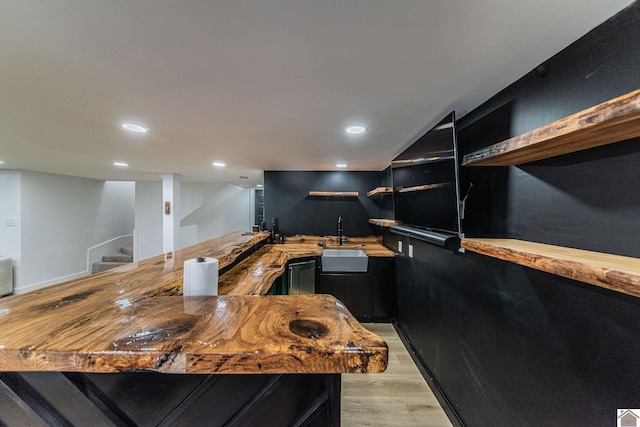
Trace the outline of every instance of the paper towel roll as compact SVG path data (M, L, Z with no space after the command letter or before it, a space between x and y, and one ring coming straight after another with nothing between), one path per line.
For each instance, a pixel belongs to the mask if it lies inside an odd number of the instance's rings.
M184 262L183 287L183 296L210 295L217 295L218 291L218 260L215 258L206 258L201 262L197 259L190 259Z
M12 262L11 258L0 257L0 296L12 293L13 291L13 273Z

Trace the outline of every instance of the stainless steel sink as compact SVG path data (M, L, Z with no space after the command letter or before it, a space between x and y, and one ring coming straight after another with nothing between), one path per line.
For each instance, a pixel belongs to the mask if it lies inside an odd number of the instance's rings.
M321 259L322 265L322 270L325 272L367 272L368 257L364 251L353 249L324 249Z

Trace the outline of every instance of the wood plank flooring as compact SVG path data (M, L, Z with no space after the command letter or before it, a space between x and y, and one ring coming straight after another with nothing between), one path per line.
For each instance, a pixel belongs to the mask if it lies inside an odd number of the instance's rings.
M363 325L370 331L378 335L387 342L389 349L388 369L383 373L373 374L342 374L341 422L343 427L362 426L448 426L452 425L411 358L391 324L368 323Z

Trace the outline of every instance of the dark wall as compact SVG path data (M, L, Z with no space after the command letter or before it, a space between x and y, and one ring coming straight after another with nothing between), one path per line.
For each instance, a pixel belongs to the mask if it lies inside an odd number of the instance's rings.
M377 198L377 202L381 208L381 213L379 218L390 219L394 219L394 212L393 197L390 195L386 196L381 196ZM382 171L382 180L380 186L387 187L393 187L392 176L392 172L391 165Z
M397 256L397 323L461 420L467 425L614 425L617 408L635 407L640 400L640 388L634 383L640 376L640 299L469 252L457 255L419 241L386 233L385 244L395 250L398 239L414 246L414 258ZM640 140L636 139L517 167L461 167L461 189L474 182L467 203L463 230L467 236L507 237L631 256L640 257ZM563 117L640 87L640 7L635 4L599 27L497 95L459 121L459 151L461 155Z
M305 234L322 236L337 235L337 220L340 215L343 219L344 236L359 237L371 235L380 230L367 224L368 218L381 218L381 199L367 197L367 192L381 185L382 176L381 172L320 171L316 172L300 171L265 171L264 176L265 220L270 230L272 218L278 218L280 233L287 235ZM312 197L307 194L311 191L331 191L335 192L356 191L360 194L357 198L335 197Z

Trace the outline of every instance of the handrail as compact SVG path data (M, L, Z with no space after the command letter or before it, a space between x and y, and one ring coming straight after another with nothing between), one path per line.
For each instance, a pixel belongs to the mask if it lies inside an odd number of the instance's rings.
M120 239L130 237L133 241L133 234L126 234L128 235L124 235L118 236L88 248L87 251L87 272L91 272L91 251Z

